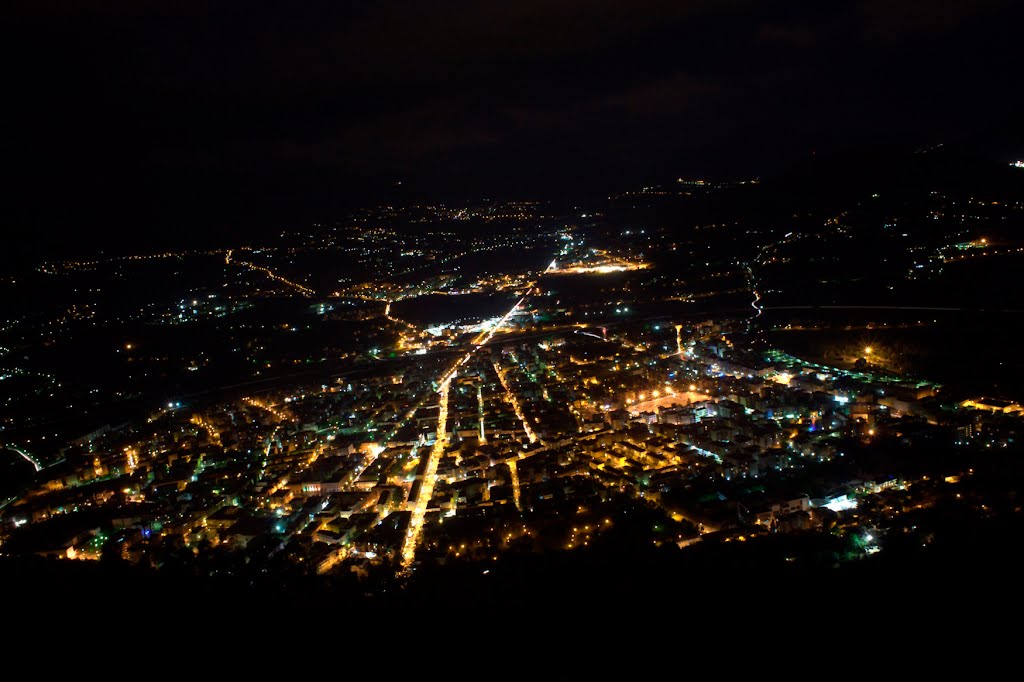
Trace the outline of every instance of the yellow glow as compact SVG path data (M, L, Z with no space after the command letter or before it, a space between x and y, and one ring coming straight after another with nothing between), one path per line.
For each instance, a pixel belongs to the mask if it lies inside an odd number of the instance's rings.
M445 380L441 383L436 439L429 456L427 467L422 480L419 497L413 501L413 507L409 527L401 553L403 566L408 567L412 563L425 519L426 508L432 496L437 477L438 465L448 442L447 423L450 381L454 375L454 369Z
M126 457L126 465L129 473L133 472L137 467L139 461L138 456L138 451L130 446L126 446L124 450ZM125 492L129 492L129 490L125 488Z
M864 353L868 355L869 355L873 352L873 348L870 346L866 346L864 349Z
M261 409L271 414L281 420L286 420L289 418L287 414L272 405L254 398L245 397L242 398L242 402L256 408Z
M520 501L520 484L517 469L516 460L512 459L507 462L510 472L513 496L513 501L517 509L521 511L522 509Z
M503 387L515 413L521 422L525 433L530 443L536 443L538 439L527 421L520 404L516 396L512 391L506 378L507 371L496 362L494 362L493 366L501 384Z

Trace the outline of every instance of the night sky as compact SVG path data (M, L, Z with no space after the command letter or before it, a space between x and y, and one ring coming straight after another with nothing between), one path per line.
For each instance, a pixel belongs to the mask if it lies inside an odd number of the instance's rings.
M687 176L727 179L771 175L810 155L888 144L914 146L973 139L1012 124L1024 109L1020 75L1024 13L1021 3L1000 0L834 1L635 0L612 2L566 0L365 2L176 2L149 0L14 0L3 9L4 96L5 231L19 240L45 235L110 237L154 228L240 230L249 222L324 219L352 203L392 197L547 197L590 189L600 191Z

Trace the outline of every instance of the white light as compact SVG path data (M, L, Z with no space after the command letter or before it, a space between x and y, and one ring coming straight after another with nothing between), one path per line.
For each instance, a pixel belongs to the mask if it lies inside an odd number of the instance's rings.
M832 511L836 512L853 509L857 507L857 503L856 499L849 499L845 494L824 505L824 507Z

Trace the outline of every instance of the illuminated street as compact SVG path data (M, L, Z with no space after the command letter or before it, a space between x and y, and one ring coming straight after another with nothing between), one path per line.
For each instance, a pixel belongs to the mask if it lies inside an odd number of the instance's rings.
M516 508L520 510L522 509L521 505L520 486L517 468L517 464L515 459L511 459L506 462L509 469L513 493L513 500Z
M420 540L427 507L432 497L436 481L438 467L448 442L447 422L448 418L448 405L450 386L460 367L468 361L475 351L485 346L508 321L526 299L525 294L488 330L482 333L472 341L472 346L439 381L438 394L439 398L436 439L431 449L422 478L418 496L410 502L411 515L408 529L401 550L402 565L409 567L415 558L417 544ZM532 443L537 440L524 420L523 426ZM483 417L481 416L481 433L483 433Z
M422 531L427 506L431 499L436 481L438 465L445 452L448 439L447 429L448 403L450 385L453 374L441 381L439 392L438 415L436 439L429 453L427 464L422 477L419 495L415 499L410 501L411 515L409 526L401 551L402 565L406 567L411 565L415 557L416 550Z
M225 255L225 264L232 264L262 273L272 280L286 285L306 296L313 296L317 293L309 288L286 278L276 273L268 267L245 261L231 259L232 251L228 250Z
M482 390L482 386L478 386L477 389L478 411L479 419L479 439L482 444L486 444L487 441L486 436L484 410L484 404Z
M522 409L515 394L511 389L506 376L507 371L496 362L493 364L494 370L498 377L505 392L506 397L512 406L530 443L537 442L538 438L532 429L523 413Z
M37 472L43 469L42 465L36 458L32 457L29 453L22 449L9 444L6 447L16 453L21 457L32 465Z

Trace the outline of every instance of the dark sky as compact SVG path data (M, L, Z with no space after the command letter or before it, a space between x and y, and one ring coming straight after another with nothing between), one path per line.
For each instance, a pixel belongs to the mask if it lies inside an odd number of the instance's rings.
M3 11L4 105L5 220L17 235L71 227L103 233L183 223L237 225L249 220L328 214L351 202L402 192L451 196L552 195L593 187L601 190L687 175L725 178L769 175L810 154L888 143L915 145L954 141L1022 116L1022 3L998 0L866 0L856 1L624 0L617 2L558 0L291 1L183 2L164 0L8 0Z

